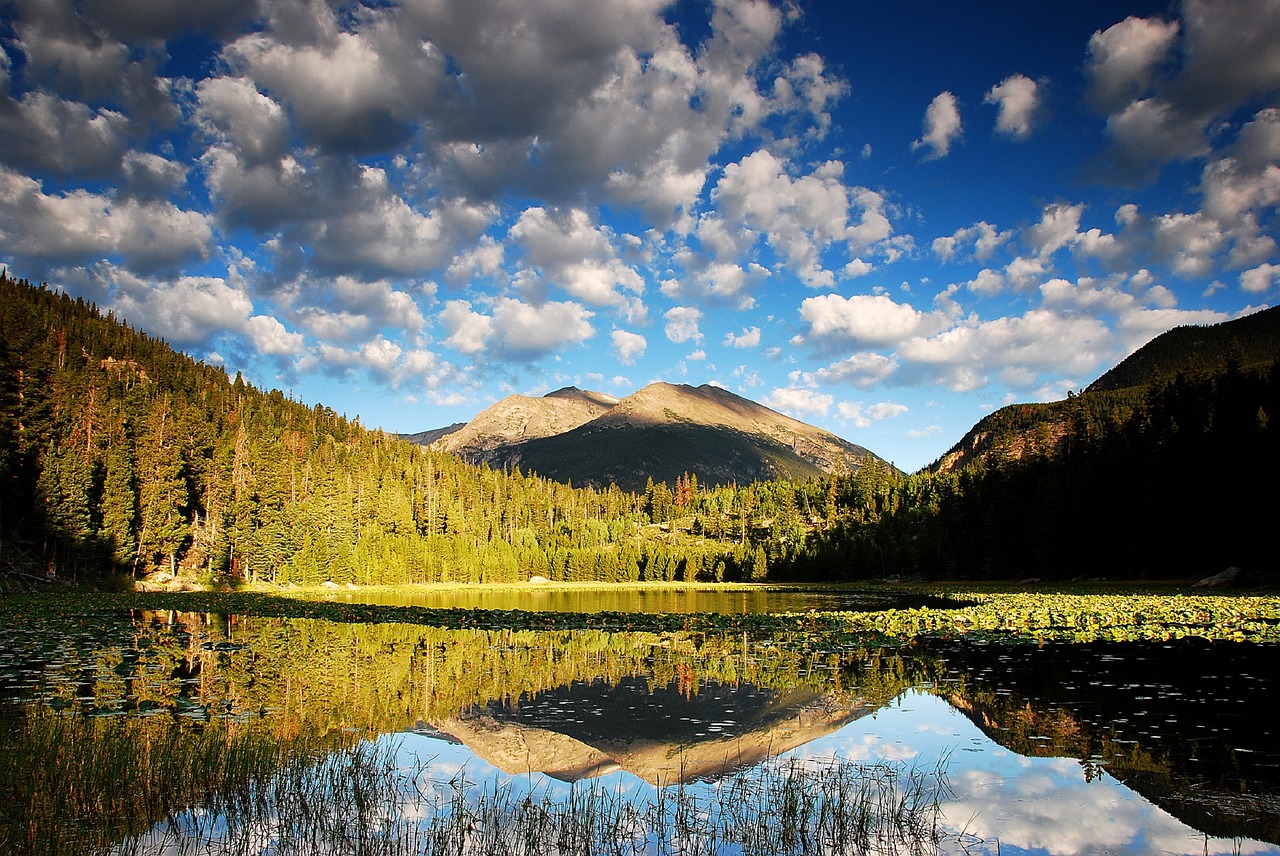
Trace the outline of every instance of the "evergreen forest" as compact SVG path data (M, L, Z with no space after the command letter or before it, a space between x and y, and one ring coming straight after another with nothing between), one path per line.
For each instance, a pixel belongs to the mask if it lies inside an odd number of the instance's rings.
M203 585L254 583L288 586L511 582L542 576L554 581L727 581L964 578L1190 577L1236 565L1267 574L1275 567L1268 544L1280 458L1274 415L1280 406L1280 362L1244 361L1237 348L1203 355L1175 373L1148 377L1142 387L1084 392L1058 405L1066 424L1015 454L991 454L953 470L903 474L871 457L861 470L802 481L768 481L706 489L691 472L671 483L650 481L642 492L572 487L526 472L474 466L363 425L320 404L308 405L188 357L85 301L0 274L0 579L30 585L52 579L103 585L124 583L161 571ZM1032 417L1021 430L1046 432Z

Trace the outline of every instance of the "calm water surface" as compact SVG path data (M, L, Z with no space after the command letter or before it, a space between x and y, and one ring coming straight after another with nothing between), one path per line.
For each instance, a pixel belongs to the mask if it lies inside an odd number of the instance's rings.
M501 610L548 611L588 613L602 612L756 614L819 611L875 611L892 608L937 607L954 606L954 602L921 596L824 591L784 591L763 589L740 591L656 588L597 589L543 588L532 585L526 588L439 590L423 587L392 591L372 590L336 591L329 599L355 603L436 608L456 607Z
M594 782L642 801L675 784L713 796L723 780L766 763L879 763L946 772L937 792L944 834L937 852L1020 854L1280 853L1280 743L1274 717L1280 703L1273 648L1196 643L1008 647L952 640L889 648L809 639L516 631L453 631L402 625L345 625L321 621L146 613L46 626L20 626L0 631L0 694L80 716L160 717L202 728L221 720L255 723L289 734L299 727L346 730L393 747L403 769L419 771L424 788L501 787L561 800Z

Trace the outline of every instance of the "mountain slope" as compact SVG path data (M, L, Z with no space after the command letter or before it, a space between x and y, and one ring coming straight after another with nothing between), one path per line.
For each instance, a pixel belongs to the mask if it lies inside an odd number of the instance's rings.
M1161 378L1168 381L1198 365L1207 369L1223 363L1229 356L1246 369L1268 365L1280 357L1280 306L1215 325L1178 327L1161 334L1094 381L1081 394L1058 402L1015 404L996 410L975 424L965 436L927 469L936 472L951 471L994 455L1017 459L1029 454L1052 450L1066 434L1070 419L1084 420L1094 425L1126 419L1141 399L1145 385Z
M1086 392L1108 391L1143 385L1158 374L1169 379L1195 361L1207 366L1216 362L1238 345L1243 368L1265 366L1280 358L1280 307L1273 307L1244 317L1214 325L1202 326L1179 326L1160 335L1105 373L1087 387Z
M593 419L607 411L617 403L617 399L602 393L580 390L574 387L568 387L539 398L517 395L511 395L495 403L459 429L440 436L434 441L436 449L454 453L472 462L499 462L490 454L496 449L565 432Z
M649 478L671 484L685 473L695 474L704 485L745 483L782 477L801 479L832 472L857 470L868 450L711 384L696 387L655 382L605 409L589 420L552 433L546 414L552 410L540 399L512 396L492 406L464 429L436 444L435 448L452 450L472 460L483 460L494 466L515 466L560 481L601 486L615 484L624 490L643 491ZM575 391L570 400L579 401L585 394ZM533 429L547 432L538 437Z
M642 679L624 678L615 684L577 683L521 699L519 706L492 704L431 725L463 743L493 766L516 776L536 770L570 783L624 769L652 784L719 777L756 764L824 736L878 709L864 700L845 700L802 687L783 692L741 684L731 686L708 682L692 693L674 683L652 688Z

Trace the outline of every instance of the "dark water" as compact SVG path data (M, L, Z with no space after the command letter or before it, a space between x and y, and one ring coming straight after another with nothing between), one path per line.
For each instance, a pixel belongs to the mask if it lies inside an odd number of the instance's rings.
M402 756L429 760L440 782L464 769L470 779L566 796L575 782L597 781L632 794L681 782L713 792L719 779L776 758L888 763L945 769L948 788L939 795L946 853L1280 853L1280 750L1276 722L1280 693L1273 647L1200 642L1019 646L936 640L889 648L798 637L755 641L738 636L511 631L455 631L399 625L345 625L321 621L143 613L11 626L0 633L0 699L30 701L78 716L171 718L197 727L220 720L278 726L282 739L299 728L356 729L395 742Z

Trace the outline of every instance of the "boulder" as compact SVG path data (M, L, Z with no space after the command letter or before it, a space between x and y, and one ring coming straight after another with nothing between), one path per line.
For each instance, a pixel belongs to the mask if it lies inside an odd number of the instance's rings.
M529 584L536 584L540 585L549 583L551 581L549 579L540 575L536 575L531 577L528 581Z

